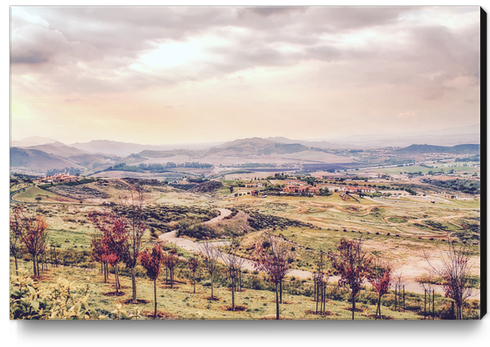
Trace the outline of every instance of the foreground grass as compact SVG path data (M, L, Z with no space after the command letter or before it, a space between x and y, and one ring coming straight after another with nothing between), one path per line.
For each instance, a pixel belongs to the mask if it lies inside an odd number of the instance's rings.
M207 287L196 285L196 294L193 294L193 286L187 283L177 283L176 288L172 289L163 286L161 279L157 283L157 292L158 310L165 311L171 319L244 320L270 318L275 318L275 293L270 291L246 289L242 292L235 294L235 304L245 307L244 311L236 312L226 310L226 306L231 306L231 292L226 288L215 288L214 295L221 299L216 301L207 300L211 290ZM109 283L103 283L103 278L98 270L61 267L51 269L43 273L39 283L43 287L56 282L57 278L61 277L72 281L76 284L87 284L89 288L89 304L91 309L95 310L100 314L109 314L118 304L122 304L126 309L152 313L154 305L153 298L153 282L145 279L137 279L138 299L144 299L149 302L136 305L127 305L123 302L131 297L131 287L130 278L121 277L123 296L108 296L103 293L114 292L114 279L111 274ZM326 316L321 316L307 313L308 310L315 310L315 303L312 298L300 295L291 295L284 293L283 300L288 303L280 305L280 314L283 319L305 320L329 319L342 320L351 320L350 302L329 300L325 309L333 314ZM396 312L383 307L383 315L400 320L416 320L422 317L411 312ZM355 319L360 320L374 319L369 317L376 312L376 306L359 303L355 306L363 311L355 313ZM21 262L21 267L29 268L29 263ZM143 317L144 320L152 317Z

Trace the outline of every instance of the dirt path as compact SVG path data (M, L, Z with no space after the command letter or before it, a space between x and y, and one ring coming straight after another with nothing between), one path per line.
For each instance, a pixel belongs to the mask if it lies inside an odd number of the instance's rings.
M183 238L179 238L176 236L177 230L161 235L159 239L163 241L170 242L193 253L198 253L200 244L191 240ZM406 282L404 290L420 294L424 294L424 290L417 282ZM302 279L306 279L312 277L312 273L308 271L293 269L287 274ZM231 210L220 208L220 215L204 223L205 224L212 224L222 219L231 214ZM256 270L254 266L254 262L246 259L244 259L243 268L252 271ZM434 285L432 287L436 293L444 295L444 291L442 286ZM473 290L473 296L469 299L480 299L480 290ZM405 275L420 275L420 273L414 274L411 273L409 267L401 269ZM331 276L328 282L335 282L339 280L340 276ZM227 242L221 241L211 243L216 246L227 245Z

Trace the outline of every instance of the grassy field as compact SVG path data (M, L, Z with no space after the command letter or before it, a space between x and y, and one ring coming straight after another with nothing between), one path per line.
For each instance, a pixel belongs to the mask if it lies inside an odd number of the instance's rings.
M195 194L166 187L145 186L145 204L181 206L179 211L191 206L209 209L220 207L252 212L304 222L315 226L294 227L290 225L272 232L297 244L295 261L291 264L293 268L310 271L314 270L318 255L304 248L333 252L342 238L356 239L362 236L365 248L373 254L391 260L396 267L411 270L419 275L424 273L424 262L420 260L424 251L435 254L445 247L448 232L457 235L466 233L467 225L480 226L480 199L458 200L438 200L436 204L404 198L395 201L387 199L350 198L344 199L337 193L327 196L311 197L271 196L259 198L248 195L228 199L229 189L225 186L212 195ZM98 264L90 264L90 243L95 232L88 217L89 213L102 208L101 204L116 201L119 194L127 193L125 184L117 181L98 181L88 184L92 188L105 192L111 197L81 204L76 200L65 197L31 186L13 198L27 202L38 212L45 217L48 223L48 243L64 254L69 254L72 260L83 254L83 265L86 269L64 267L52 268L44 275L40 285L48 285L60 277L82 283L88 283L90 287L90 305L101 312L111 312L116 305L130 296L130 279L123 276L123 290L126 296L118 297L103 294L114 290L111 284L103 284L100 273L91 269ZM236 304L244 306L244 311L238 312L227 311L225 306L230 305L231 294L224 285L215 289L220 301L209 301L205 299L209 289L205 279L198 286L198 294L192 294L190 282L181 277L177 289L164 288L160 280L158 298L160 308L176 319L259 319L272 316L275 311L273 291L247 288L244 292L237 293ZM308 314L314 306L310 296L288 294L284 297L288 303L281 306L281 315L288 319L350 319L349 303L341 300L330 300L326 307L334 314L324 317ZM153 283L143 278L138 278L139 296L150 301L138 307L143 311L152 311ZM384 314L396 319L420 319L419 315L410 312L400 313L384 308ZM373 319L368 316L375 313L375 307L366 303L359 303L364 311L356 313L356 319ZM245 238L245 243L252 244L254 239L262 231L252 231ZM474 260L479 271L479 245L471 246L475 253ZM172 217L172 228L179 224L172 211L164 217ZM179 250L181 256L188 258L192 256L190 252ZM150 230L144 236L144 243L150 240ZM471 242L479 231L473 231ZM35 197L41 197L41 202L36 202ZM77 265L69 260L67 264Z
M55 203L60 202L70 203L74 203L78 202L77 200L62 196L46 190L44 190L36 186L31 186L20 192L15 195L14 198L15 200L29 202L36 202L36 197L40 197L42 202L51 202Z
M231 306L231 293L228 289L223 287L215 288L214 294L220 300L211 301L207 299L210 293L210 288L197 285L195 295L192 285L186 281L179 280L174 289L170 289L167 285L162 284L163 277L158 281L157 292L158 310L165 311L169 319L206 319L235 320L268 319L275 318L275 295L273 291L245 289L241 292L235 294L235 305L244 307L243 311L229 311L228 306ZM109 296L104 293L114 292L114 276L110 276L109 283L103 283L103 277L97 269L82 269L59 266L50 268L42 274L43 280L39 282L41 286L48 286L56 282L57 278L67 278L76 285L84 284L89 286L89 304L91 309L95 310L101 314L108 314L115 309L117 304L123 304L126 310L137 310L143 314L142 319L151 319L151 317L144 317L145 313L153 313L154 304L153 299L153 281L141 278L137 280L138 299L143 299L148 302L135 305L123 303L131 297L131 283L130 278L122 276L121 281L123 296ZM307 313L315 310L315 303L311 297L300 295L292 295L285 293L283 297L284 304L280 305L280 315L282 319L307 320L325 319L346 320L351 319L350 302L330 300L326 303L326 310L331 312L331 315L323 316ZM412 312L399 312L383 307L383 314L393 319L404 320L417 320L423 317ZM374 315L377 307L359 302L356 306L361 312L355 312L355 319L360 320L374 319L369 315ZM29 269L29 263L21 262L21 268Z
M426 175L429 171L437 172L441 172L441 168L444 172L448 172L453 168L457 174L457 172L465 172L470 173L479 172L480 170L479 168L475 168L466 166L463 166L463 163L454 163L442 164L431 164L432 168L421 166L415 165L417 166L408 166L389 168L384 168L376 169L375 172L379 172L392 175L397 175L401 172L407 172L412 173L417 172L421 172Z

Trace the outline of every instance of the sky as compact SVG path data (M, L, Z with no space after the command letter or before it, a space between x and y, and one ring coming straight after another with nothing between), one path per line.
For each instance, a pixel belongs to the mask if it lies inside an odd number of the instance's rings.
M393 134L477 125L480 121L479 98L479 6L457 7L326 7L322 6L256 7L37 7L15 6L11 7L10 78L11 139L18 140L31 136L46 136L68 144L100 139L148 144L168 144L225 141L248 137L282 136L294 139L319 139L356 134Z

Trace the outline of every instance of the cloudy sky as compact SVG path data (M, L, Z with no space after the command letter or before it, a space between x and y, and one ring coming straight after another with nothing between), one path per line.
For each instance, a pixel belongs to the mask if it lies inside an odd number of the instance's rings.
M171 7L18 7L11 7L11 134L14 141L30 136L47 136L68 144L100 139L151 144L222 141L248 137L283 136L296 139L317 139L350 134L398 133L457 127L479 123L479 7Z

